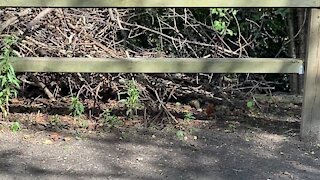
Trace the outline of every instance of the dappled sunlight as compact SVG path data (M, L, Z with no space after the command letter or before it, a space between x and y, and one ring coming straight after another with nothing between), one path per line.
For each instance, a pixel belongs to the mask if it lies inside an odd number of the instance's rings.
M39 133L35 136L25 136L31 134L26 132L10 133L1 133L0 166L1 177L23 177L31 173L35 177L47 178L51 177L68 178L85 178L92 177L153 179L174 178L193 179L199 177L210 178L232 179L236 177L259 178L278 177L298 170L309 169L296 175L291 173L294 177L300 177L309 173L309 177L317 176L320 171L316 167L312 159L300 155L305 153L296 150L290 142L297 143L293 138L288 142L284 136L265 133L258 133L248 141L244 139L245 135L241 136L231 133L226 133L219 131L200 131L197 140L178 140L170 135L160 131L153 136L139 133L133 134L127 134L123 137L112 133L98 137L90 136L76 140L73 135L68 135L72 139L67 141L58 141L51 144L43 144L48 136L44 133ZM292 164L299 159L300 164ZM285 154L276 156L280 151ZM15 141L9 141L13 136ZM314 150L317 155L320 150ZM299 147L305 147L301 143ZM260 146L261 148L251 148Z
M251 138L248 140L253 142L252 150L251 150L254 155L255 153L258 157L271 158L279 158L280 155L281 157L281 152L279 152L279 150L282 146L282 145L287 139L285 136L281 135L265 133L255 133L252 138Z

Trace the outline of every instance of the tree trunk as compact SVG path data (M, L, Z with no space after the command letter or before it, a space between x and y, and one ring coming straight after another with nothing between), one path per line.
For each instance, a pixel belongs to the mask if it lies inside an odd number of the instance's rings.
M305 64L306 54L306 48L307 32L307 28L304 28L308 26L308 13L306 8L298 8L297 10L298 22L300 30L299 37L299 46L298 57L299 57L304 60L304 64ZM298 94L302 94L303 92L304 86L303 88L304 76L305 75L301 74L299 75L298 76Z
M289 41L289 51L290 55L292 58L296 58L296 54L295 37L295 27L293 21L294 23L294 13L295 13L294 9L291 9L291 7L288 16L288 23ZM293 94L297 94L298 92L298 75L296 74L291 74L289 75L290 83L290 89Z

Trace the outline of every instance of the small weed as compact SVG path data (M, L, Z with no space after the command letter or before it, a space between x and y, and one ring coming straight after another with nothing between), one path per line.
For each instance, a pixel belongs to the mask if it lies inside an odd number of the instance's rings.
M253 138L254 138L252 134L247 134L244 136L244 140L248 142L253 140Z
M184 139L185 135L185 132L181 130L178 130L176 133L176 137L181 140Z
M234 132L237 128L238 127L234 124L230 123L231 124L228 124L227 128L223 131L227 133Z
M78 97L72 97L71 100L71 104L69 108L69 109L74 117L77 117L83 114L84 112L84 105L79 101Z
M12 98L17 97L17 93L18 93L17 89L20 88L20 82L17 78L13 67L9 61L9 60L12 55L12 51L11 47L16 41L12 36L8 36L4 38L4 46L1 50L2 52L0 60L0 108L3 114L3 118L7 118L9 111L9 100Z
M228 124L226 129L223 131L227 133L234 132L236 129L236 125L234 124L230 124L232 123Z
M127 94L128 96L125 102L126 108L127 106L127 110L126 114L130 116L132 119L133 115L137 115L137 110L141 108L142 106L139 99L140 99L140 93L138 88L134 80L127 82Z
M111 128L115 127L122 124L122 121L117 118L116 116L112 115L111 116L111 111L109 109L105 109L107 110L104 110L103 114L102 114L104 122L104 124L106 124Z
M192 112L186 112L184 115L184 121L189 122L195 119L195 118Z
M200 129L195 127L190 127L188 131L190 132L188 133L194 134L192 133L196 133L200 131Z
M56 115L50 119L49 123L53 126L57 126L60 122L59 116L57 115Z
M10 130L11 128L11 131L15 133L16 132L21 130L21 126L19 122L15 121L17 122L15 122L12 124Z
M87 129L89 126L89 122L86 120L80 120L80 127L84 129Z

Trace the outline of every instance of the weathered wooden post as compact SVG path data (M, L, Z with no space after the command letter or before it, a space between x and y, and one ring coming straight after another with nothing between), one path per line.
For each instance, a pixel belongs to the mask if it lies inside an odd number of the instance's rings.
M308 40L307 55L306 64L305 85L303 105L303 110L301 126L301 135L303 139L311 140L320 142L320 9L313 8L311 11L311 15L310 22Z

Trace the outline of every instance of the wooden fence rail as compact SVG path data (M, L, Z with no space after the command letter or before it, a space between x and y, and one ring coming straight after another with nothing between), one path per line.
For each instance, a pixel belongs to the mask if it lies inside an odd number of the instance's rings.
M320 0L170 0L107 0L0 0L0 7L64 7L320 7Z
M117 73L121 72L126 73L175 73L179 72L184 73L201 73L199 72L208 73L303 73L303 61L298 59L266 58L222 58L224 59L216 58L208 58L204 59L190 58L133 58L129 59L113 58L60 58L38 57L39 58L32 57L24 58L11 58L11 61L14 67L17 72L83 72L112 73Z

